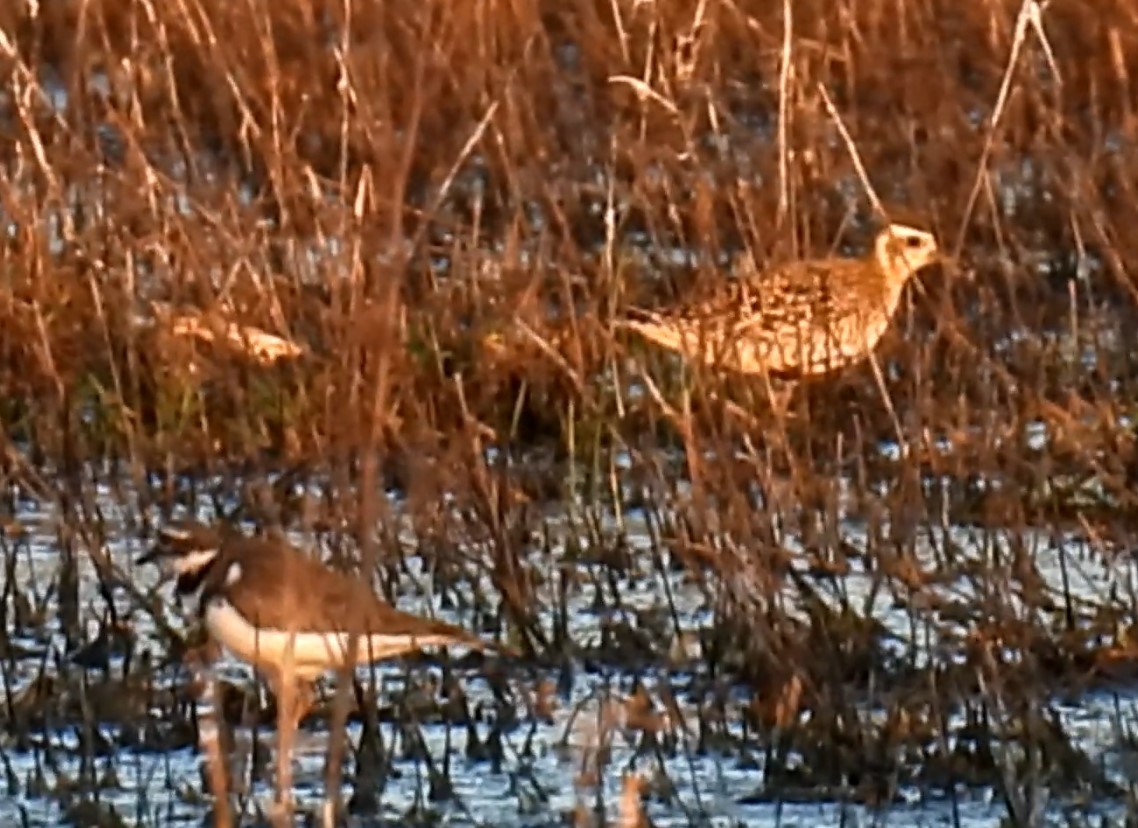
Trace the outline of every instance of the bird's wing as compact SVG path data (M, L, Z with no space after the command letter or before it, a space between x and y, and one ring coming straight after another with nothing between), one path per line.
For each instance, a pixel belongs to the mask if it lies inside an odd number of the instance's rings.
M324 578L311 578L311 583L320 585L321 592L319 604L329 610L322 620L330 630L352 632L364 635L378 634L440 640L447 639L472 646L482 646L483 642L475 636L459 627L445 622L416 615L399 610L377 596L364 578L358 574L333 569L330 577L326 569Z
M726 326L736 335L751 335L778 327L804 326L830 315L835 303L835 271L848 269L845 260L795 262L766 272L747 274L721 282L711 294L687 305L679 315L692 324L709 323Z

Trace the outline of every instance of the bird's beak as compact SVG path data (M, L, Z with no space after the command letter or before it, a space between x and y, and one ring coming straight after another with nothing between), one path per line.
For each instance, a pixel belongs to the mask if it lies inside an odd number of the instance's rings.
M154 545L141 555L135 559L134 563L137 565L160 562L161 549L159 545Z

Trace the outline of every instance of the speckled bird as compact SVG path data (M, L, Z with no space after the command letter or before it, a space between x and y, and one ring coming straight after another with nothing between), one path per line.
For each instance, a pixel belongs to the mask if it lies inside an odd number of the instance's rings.
M638 317L621 323L651 341L707 366L742 373L788 378L824 375L868 356L888 328L905 286L915 273L941 258L937 242L930 233L901 224L890 224L877 234L873 248L864 258L823 258L795 262L763 272L750 273L724 283L715 295L672 314L636 311Z

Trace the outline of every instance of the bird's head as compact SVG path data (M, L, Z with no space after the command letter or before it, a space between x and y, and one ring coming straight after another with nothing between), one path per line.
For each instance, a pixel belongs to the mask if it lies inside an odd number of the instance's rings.
M200 524L188 522L169 523L159 531L157 540L152 548L135 560L137 564L156 563L167 577L176 577L176 590L179 595L188 595L195 592L201 584L207 572L220 553L221 539L216 532Z
M875 257L883 272L887 274L892 282L903 284L919 270L938 261L942 258L936 239L931 233L903 224L891 224L879 232L875 241Z

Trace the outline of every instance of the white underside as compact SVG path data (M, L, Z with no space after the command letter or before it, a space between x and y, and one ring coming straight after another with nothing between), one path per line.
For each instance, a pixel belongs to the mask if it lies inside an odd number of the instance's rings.
M285 671L290 667L298 678L311 679L328 670L344 666L346 662L356 665L378 661L428 646L454 643L454 638L444 635L415 636L406 634L357 636L354 658L348 659L350 635L346 633L320 633L259 628L253 625L228 602L214 599L206 609L204 618L207 630L213 638L236 656L255 665Z

